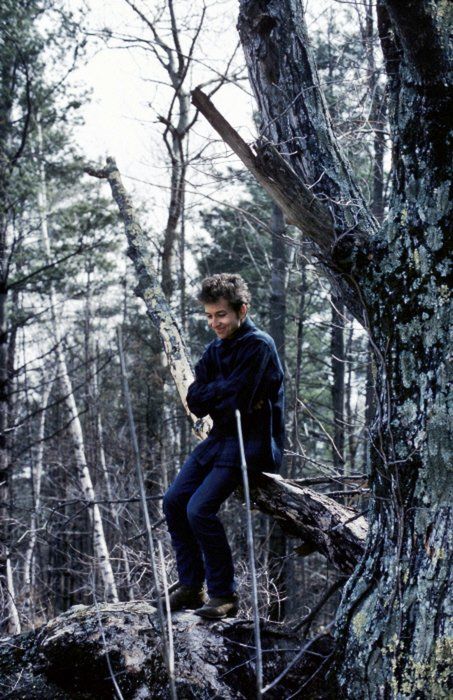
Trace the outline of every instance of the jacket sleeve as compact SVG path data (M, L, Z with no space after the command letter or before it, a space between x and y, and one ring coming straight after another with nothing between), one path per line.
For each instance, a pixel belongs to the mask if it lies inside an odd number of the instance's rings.
M205 351L200 359L196 364L194 368L195 380L189 387L187 397L187 403L191 412L199 418L201 418L209 414L212 409L213 402L216 396L216 381L208 381L211 375L208 351Z
M207 377L203 363L196 367L196 380L189 388L187 399L190 410L198 417L203 417L209 413L213 414L217 423L229 422L234 415L234 410L239 409L243 414L251 411L255 400L261 388L263 378L272 354L271 349L266 342L254 338L245 343L238 354L235 368L227 379L219 378L209 382L203 382L199 380Z

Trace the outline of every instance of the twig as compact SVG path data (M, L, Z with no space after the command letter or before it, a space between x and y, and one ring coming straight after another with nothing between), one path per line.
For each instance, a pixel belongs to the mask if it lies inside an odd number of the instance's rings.
M295 632L299 631L303 626L309 626L319 612L325 604L330 598L340 587L344 585L348 578L345 577L340 578L330 586L326 592L312 611L303 618L291 631Z
M251 516L251 506L247 468L243 439L240 410L235 410L241 459L241 467L243 479L244 492L246 507L247 537L247 542L249 554L250 569L254 623L256 654L256 671L257 693L257 700L262 699L263 678L262 657L259 614L257 584L255 562L253 532Z
M306 644L301 649L284 670L269 684L263 689L263 694L267 692L276 686L287 674L296 663L301 659L303 655L307 653L312 645L326 634L322 632L315 637ZM325 629L330 629L333 625L332 621Z
M167 578L162 544L159 540L158 546L163 586L167 616L168 644L168 667L170 679L170 682L174 687L175 683L174 651L172 624L171 619L171 611L169 597L168 581Z
M367 475L363 474L356 475L338 475L330 477L316 477L310 478L290 479L299 485L304 486L309 486L319 484L329 483L334 482L338 482L351 480L352 481L363 481L367 479Z
M302 691L305 687L311 683L311 682L320 672L331 658L334 653L330 653L315 670L312 674L294 693L289 696L286 700L290 700Z

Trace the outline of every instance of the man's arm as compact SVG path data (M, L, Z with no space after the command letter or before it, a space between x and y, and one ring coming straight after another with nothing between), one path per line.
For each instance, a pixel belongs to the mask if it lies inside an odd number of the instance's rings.
M189 387L187 399L190 410L198 417L202 417L208 414L215 414L215 422L226 422L234 416L234 412L237 408L243 413L250 410L273 352L268 344L261 339L251 338L240 350L235 368L229 377L225 379L221 378L209 382L201 380L209 376L206 367L206 360L202 358L195 369L196 381Z
M209 367L209 361L208 356L209 350L206 350L200 359L196 364L194 368L195 380L189 387L187 395L187 403L190 410L196 417L201 418L209 414L212 409L213 402L215 401L217 388L216 381L209 381L210 374Z

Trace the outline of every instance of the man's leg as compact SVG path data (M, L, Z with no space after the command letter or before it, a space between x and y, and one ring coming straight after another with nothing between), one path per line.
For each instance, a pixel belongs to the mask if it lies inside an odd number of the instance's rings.
M187 516L191 530L195 535L201 547L205 566L208 593L211 598L230 596L234 593L234 570L231 552L223 526L217 515L221 505L231 494L239 484L241 480L241 472L233 468L218 467L213 466L202 482L193 494L187 504Z
M193 457L189 456L172 484L164 495L163 504L163 511L165 515L175 554L179 583L194 589L201 589L204 581L205 575L203 560L198 542L194 535L187 517L187 505L190 499L205 478L211 467L200 465Z

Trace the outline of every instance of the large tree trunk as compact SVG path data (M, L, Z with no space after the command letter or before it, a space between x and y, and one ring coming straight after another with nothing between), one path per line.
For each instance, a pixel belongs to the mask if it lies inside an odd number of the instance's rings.
M372 485L375 496L366 556L346 588L338 622L338 634L342 684L354 698L365 684L371 697L447 697L452 617L448 615L449 573L451 547L451 481L447 446L451 437L446 359L448 355L448 302L446 296L446 263L450 181L446 166L450 160L446 148L451 103L447 96L445 40L442 36L448 25L447 4L380 2L380 30L389 78L390 116L393 133L393 188L389 215L374 246L375 257L370 269L364 272L372 338L378 358L379 405L370 448Z
M239 28L253 86L262 115L262 133L272 146L258 145L257 156L199 94L194 95L198 106L293 221L312 241L329 274L337 279L337 294L370 333L377 364L379 401L370 448L370 477L373 490L371 529L365 555L345 590L337 627L339 678L345 695L353 698L446 697L448 639L452 631L447 612L450 519L447 441L449 437L446 370L447 336L446 235L449 212L448 197L450 183L446 147L450 105L447 87L447 35L452 13L447 2L380 0L380 28L389 79L390 113L394 146L393 193L389 215L380 230L365 204L334 137L319 84L299 0L242 0ZM331 214L332 227L322 212ZM314 197L310 205L305 187Z

